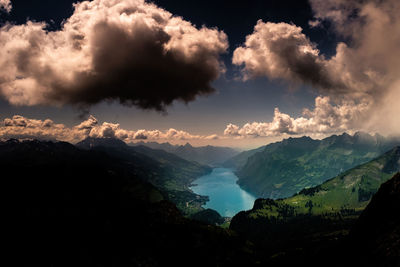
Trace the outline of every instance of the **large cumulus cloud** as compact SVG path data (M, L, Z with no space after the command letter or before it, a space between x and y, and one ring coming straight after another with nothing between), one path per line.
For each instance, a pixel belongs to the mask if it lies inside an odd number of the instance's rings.
M155 141L175 141L208 140L212 140L220 138L216 135L205 136L201 135L194 135L184 131L171 128L165 131L157 130L146 130L142 129L138 131L122 129L118 123L103 122L101 125L96 118L92 116L79 124L72 127L68 127L63 124L58 124L49 119L41 120L27 118L19 115L16 115L11 118L5 118L0 125L0 139L7 139L11 138L24 139L28 138L32 139L53 140L65 141L75 143L80 141L87 137L106 138L118 138L128 143L142 140Z
M320 53L315 44L310 41L302 32L302 29L292 24L264 22L259 19L253 33L247 36L244 46L236 49L233 56L233 63L237 65L244 65L244 78L247 79L259 76L266 76L273 79L281 78L297 82L301 82L310 83L315 86L329 89L332 88L342 88L345 86L341 82L331 78L331 74L327 68L325 59Z
M70 104L86 107L104 100L116 100L126 105L136 105L142 108L162 110L176 99L186 102L194 100L196 96L210 93L214 90L210 84L214 80L224 71L224 67L218 57L228 49L227 35L215 28L196 27L189 22L143 0L95 0L81 2L74 5L75 10L58 31L47 31L45 23L28 21L25 25L6 24L0 30L0 95L11 103L17 105L59 105Z
M260 76L265 76L271 79L281 79L294 83L301 83L310 85L323 95L329 96L334 105L346 107L349 102L353 102L355 107L362 106L363 120L355 124L349 124L348 127L360 127L364 130L377 131L400 132L397 118L400 111L396 100L400 94L400 46L400 1L396 0L309 0L316 19L310 23L316 28L324 20L328 21L334 31L339 35L345 37L348 43L338 42L336 49L336 53L330 58L325 57L303 32L301 28L292 24L282 23L258 22L253 33L247 36L245 43L234 51L233 63L242 66L243 75L244 79ZM331 125L333 132L335 127L340 130L340 125ZM355 116L354 121L361 119ZM344 130L350 130L355 128L348 128Z

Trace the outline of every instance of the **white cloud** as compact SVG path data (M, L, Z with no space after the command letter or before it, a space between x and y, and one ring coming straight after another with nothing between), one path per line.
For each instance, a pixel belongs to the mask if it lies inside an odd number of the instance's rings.
M118 138L128 143L143 140L155 141L208 140L214 140L220 138L216 135L205 136L201 135L194 135L184 131L171 128L165 131L155 130L137 130L137 131L122 129L119 124L106 122L99 124L97 119L91 116L86 120L77 125L72 127L68 127L63 124L57 124L50 120L39 120L26 118L22 116L16 115L11 118L6 118L0 126L0 139L19 138L30 138L65 141L75 143L82 140L87 137L106 138Z
M12 5L11 0L0 0L0 12L2 8L4 10L7 12L10 13L12 9Z
M244 137L264 137L279 136L284 134L291 135L308 134L306 135L323 134L329 134L359 129L360 125L359 122L364 120L365 111L368 107L368 103L364 103L344 102L339 105L332 104L329 97L317 97L315 101L315 107L313 110L305 109L302 117L294 118L287 114L283 113L275 107L274 116L271 122L259 122L247 123L241 127L233 124L228 124L224 132L225 135L243 138Z

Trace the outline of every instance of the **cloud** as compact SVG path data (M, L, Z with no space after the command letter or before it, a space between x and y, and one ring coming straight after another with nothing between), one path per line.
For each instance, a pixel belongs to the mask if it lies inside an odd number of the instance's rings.
M0 11L4 10L9 13L11 12L12 8L12 4L10 0L0 0Z
M101 125L96 118L91 116L86 120L77 125L72 127L68 127L63 124L55 124L51 119L41 120L31 119L16 115L11 118L6 118L0 126L0 139L18 138L16 139L31 138L46 140L54 140L65 141L75 143L80 141L87 137L106 138L118 138L128 143L143 140L156 141L163 140L161 141L200 140L214 140L220 138L216 134L208 136L198 135L194 135L184 131L171 128L165 131L155 130L137 130L137 131L122 129L119 124L115 123L103 122Z
M317 87L327 88L340 87L344 87L344 85L331 79L330 75L327 69L326 63L320 53L315 44L310 41L302 32L301 28L291 24L283 23L273 23L269 22L265 23L259 19L252 34L247 36L244 46L236 49L233 55L233 64L240 65L244 65L244 78L247 79L259 76L266 76L273 79L284 79L296 82L300 82L309 83Z
M74 14L65 21L60 31L48 31L45 23L29 21L22 25L6 24L0 28L0 96L15 105L53 105L58 106L67 104L88 107L102 101L117 101L125 105L135 105L141 108L163 110L175 100L187 102L194 100L197 96L212 93L215 89L210 85L225 69L219 57L228 47L227 35L218 29L205 27L197 28L189 22L143 0L94 0L74 4Z
M341 105L336 105L332 104L329 97L318 96L315 101L315 108L312 110L304 109L302 117L294 118L287 114L283 113L275 107L274 116L271 122L259 122L247 123L242 127L232 124L228 124L224 132L225 135L242 138L247 137L264 137L279 136L285 134L291 135L308 134L329 134L347 131L350 129L358 129L363 126L359 122L364 120L365 110L368 109L368 103L362 103L356 104L353 102L342 103Z
M338 42L335 55L327 59L302 31L301 27L285 23L274 23L258 21L253 33L247 36L245 43L234 51L233 63L242 66L243 79L248 79L260 76L265 76L271 79L280 79L296 84L307 84L316 89L319 94L327 96L338 106L353 102L357 105L361 104L365 114L363 124L369 130L380 130L389 124L398 125L397 116L397 105L387 108L388 96L399 96L400 66L400 51L399 47L400 39L400 2L396 0L357 0L353 1L341 0L310 0L315 17L311 24L317 26L316 22L328 21L335 32L350 41L346 43ZM390 131L400 132L400 125L396 127Z
M259 19L253 33L247 36L244 46L238 48L234 51L233 58L233 64L242 65L243 76L245 80L256 77L265 76L271 79L283 79L296 84L302 83L311 85L322 93L331 95L335 97L339 96L360 97L370 97L369 93L371 89L375 84L367 72L363 73L355 70L352 53L346 44L340 43L337 48L337 52L335 56L328 60L319 51L316 44L311 42L309 38L302 32L302 28L292 24L264 22Z
M69 141L83 139L86 133L87 133L87 129L69 128L62 124L55 124L52 120L48 119L44 120L29 119L18 115L16 115L11 118L4 119L3 123L0 127L0 139L19 138L33 138L43 140L56 140Z

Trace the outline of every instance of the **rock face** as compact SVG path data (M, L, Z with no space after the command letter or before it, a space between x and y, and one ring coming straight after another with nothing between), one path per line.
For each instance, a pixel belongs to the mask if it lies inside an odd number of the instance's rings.
M341 135L334 135L322 140L314 140L308 137L292 138L268 145L262 150L249 157L243 167L238 169L236 174L239 178L239 185L257 197L270 198L275 199L289 197L305 188L318 185L335 176L358 165L365 163L377 157L397 145L400 145L400 140L386 139L378 135L372 136L365 133L356 133L353 137L345 133Z
M373 266L400 266L400 173L397 173L393 178L382 185L360 217L350 234L351 243L358 248L359 260L365 264L369 264Z

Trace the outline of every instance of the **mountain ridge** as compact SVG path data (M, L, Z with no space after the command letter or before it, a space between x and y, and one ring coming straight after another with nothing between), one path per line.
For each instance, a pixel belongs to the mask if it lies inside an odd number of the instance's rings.
M169 143L146 142L140 141L142 142L132 143L128 145L133 146L146 146L155 149L161 149L178 156L182 158L190 161L194 161L205 165L216 166L220 165L225 161L230 158L239 153L238 151L234 149L229 147L211 146L210 145L197 147L192 146L188 141L185 145L173 145Z
M322 183L328 179L335 176L344 171L373 159L396 145L400 145L400 139L393 139L385 138L377 134L373 136L362 132L357 132L352 136L346 133L339 135L333 135L321 140L316 140L305 136L298 138L289 138L268 145L249 156L245 164L235 172L239 178L238 184L246 190L259 197L279 198L288 197L300 191L304 188L315 186Z
M277 234L268 229L268 225L277 227L286 223L291 224L305 220L313 220L331 222L337 222L339 227L341 227L341 222L355 220L358 216L368 205L372 197L382 185L400 171L400 146L396 146L376 159L353 168L339 175L328 180L322 184L308 189L304 189L291 197L276 200L268 199L257 199L253 207L250 211L244 211L239 213L232 219L231 226L233 230L252 232L254 228L262 232L250 235L259 236L264 231L270 235Z

